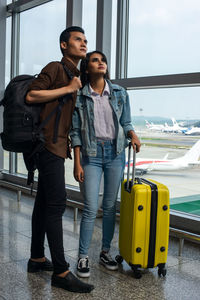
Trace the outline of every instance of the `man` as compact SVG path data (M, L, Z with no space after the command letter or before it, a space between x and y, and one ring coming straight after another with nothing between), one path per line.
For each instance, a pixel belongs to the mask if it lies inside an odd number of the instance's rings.
M28 272L35 272L43 270L49 271L53 270L51 285L65 289L69 291L86 293L90 292L95 286L84 283L75 277L69 270L69 265L65 260L63 244L63 239L62 216L65 210L66 204L65 182L64 175L64 160L69 152L67 140L71 124L72 114L75 106L76 94L77 90L82 87L77 67L79 60L86 56L87 46L87 41L84 34L84 30L79 27L73 26L64 30L60 36L60 46L63 56L61 62L51 62L45 67L31 85L27 94L26 99L27 103L44 103L44 107L41 114L41 121L45 119L49 114L59 104L59 98L68 95L68 98L62 108L58 127L57 138L54 134L56 116L54 115L46 125L43 130L45 138L45 149L39 155L37 165L39 173L38 184L38 188L32 218L32 228L31 257L28 263ZM52 259L52 263L45 257L44 250L44 243L45 233L46 233ZM63 65L67 68L74 77L71 79L64 68Z

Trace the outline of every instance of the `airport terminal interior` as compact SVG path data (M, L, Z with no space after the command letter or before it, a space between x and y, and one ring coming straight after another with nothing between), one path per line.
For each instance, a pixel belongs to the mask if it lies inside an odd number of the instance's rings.
M0 98L2 100L5 88L13 77L24 74L37 75L49 61L60 61L62 57L59 46L59 35L66 27L74 25L83 27L88 41L88 51L99 50L107 55L110 77L112 82L121 85L127 90L130 100L132 123L142 144L140 153L136 155L136 177L153 180L164 184L169 189L170 210L169 246L166 267L166 276L159 276L157 267L153 268L141 269L142 278L136 279L130 265L124 260L118 267L118 271L109 271L99 264L99 257L102 235L102 202L103 180L99 193L99 209L95 223L95 227L89 252L91 272L90 278L83 281L94 284L95 288L90 294L81 294L69 292L51 286L51 272L40 272L33 274L27 273L27 263L30 256L31 230L31 218L37 187L37 170L35 174L35 181L32 192L27 183L27 171L21 153L8 152L0 146L0 300L79 299L168 299L195 300L200 299L200 119L199 115L200 107L200 42L196 38L200 33L200 3L196 0L184 1L131 0L0 0ZM80 224L84 198L77 183L73 177L73 159L65 161L66 199L66 208L63 218L64 248L66 259L70 264L70 268L75 274L78 254ZM110 254L115 258L119 253L119 237L121 188L117 196L116 227ZM0 106L0 131L3 131L3 107ZM46 256L51 259L47 240L45 244ZM128 153L126 150L126 164L123 177L127 178L127 161Z

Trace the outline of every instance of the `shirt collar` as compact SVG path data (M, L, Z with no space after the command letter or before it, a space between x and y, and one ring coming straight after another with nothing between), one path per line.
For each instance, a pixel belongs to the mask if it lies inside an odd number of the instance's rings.
M110 89L108 84L106 80L105 79L105 84L104 89L102 95L102 96L109 95L110 95ZM99 95L99 94L95 92L92 88L90 84L89 85L89 91L91 95L95 96Z

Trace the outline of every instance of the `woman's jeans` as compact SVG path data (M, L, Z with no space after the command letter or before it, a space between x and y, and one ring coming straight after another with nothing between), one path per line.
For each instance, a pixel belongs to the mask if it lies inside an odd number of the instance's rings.
M103 207L103 225L102 232L103 230L102 243L102 250L109 251L111 242L114 234L116 207L116 202L119 188L125 165L125 151L116 156L116 141L98 141L97 143L97 153L96 157L86 156L82 156L82 164L84 171L84 181L83 185L84 201L84 208L81 222L79 248L79 257L83 258L87 256L93 232L94 224L98 208L99 191L102 174L104 173L104 191L102 207Z

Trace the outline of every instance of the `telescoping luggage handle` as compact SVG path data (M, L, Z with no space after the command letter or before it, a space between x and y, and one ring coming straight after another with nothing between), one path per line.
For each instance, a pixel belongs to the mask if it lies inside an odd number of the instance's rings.
M130 141L128 149L128 162L127 179L126 190L129 191L130 191L131 187L134 185L135 181L135 173L136 157L136 151L133 151L133 158L132 175L131 182L129 182L130 180L130 163L131 151L132 145Z

